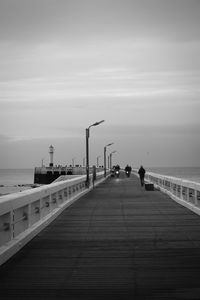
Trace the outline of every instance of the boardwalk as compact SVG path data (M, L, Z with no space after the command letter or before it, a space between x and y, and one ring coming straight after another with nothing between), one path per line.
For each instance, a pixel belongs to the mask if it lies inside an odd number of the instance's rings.
M158 299L200 299L200 217L176 203L167 196L157 191L146 191L140 187L137 177L109 179L79 200L66 210L50 225L8 262L0 268L0 287L1 299L21 299L25 300L36 299L65 299L69 300L82 299Z

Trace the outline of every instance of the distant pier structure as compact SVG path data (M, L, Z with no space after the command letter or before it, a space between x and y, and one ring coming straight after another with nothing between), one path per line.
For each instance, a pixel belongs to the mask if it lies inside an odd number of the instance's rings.
M85 168L79 166L75 167L70 166L54 165L54 159L53 161L54 151L54 147L51 145L50 144L49 151L50 159L49 166L42 165L41 167L35 167L34 174L34 183L41 184L47 184L51 183L56 180L56 179L62 175L80 175L85 174Z
M86 171L84 166L76 165L77 166L68 165L70 166L54 165L54 148L52 145L49 147L49 151L50 159L49 166L42 165L41 167L35 167L34 174L34 183L37 184L47 184L51 183L57 179L59 177L63 175L82 175L86 174ZM90 173L92 172L92 168L90 168Z
M53 157L54 151L54 147L51 145L49 148L50 159L50 163L49 166L52 167L53 167Z

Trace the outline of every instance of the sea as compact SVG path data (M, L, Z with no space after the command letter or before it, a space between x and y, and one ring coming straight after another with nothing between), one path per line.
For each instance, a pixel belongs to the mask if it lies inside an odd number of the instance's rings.
M31 189L33 187L34 183L34 169L0 169L0 196L6 195L11 193L20 192L27 189Z
M184 179L195 182L200 183L200 167L157 167L153 168L146 168L146 171L149 172L153 172L158 174L170 176L179 178Z
M32 188L34 183L34 169L0 169L0 196L21 191ZM200 183L200 167L161 167L149 168L147 167L145 168L147 172L152 172L160 174L165 175L176 177L188 180L195 182Z

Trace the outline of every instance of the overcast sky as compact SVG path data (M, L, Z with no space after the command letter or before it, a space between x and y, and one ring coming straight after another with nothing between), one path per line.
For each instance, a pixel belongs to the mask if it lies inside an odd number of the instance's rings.
M48 147L52 144L55 149L54 162L58 164L71 164L73 157L76 164L81 164L85 155L85 128L97 121L104 119L105 123L90 129L90 164L96 163L96 157L101 155L100 161L103 165L103 146L114 141L114 146L108 148L108 152L116 150L112 161L123 166L127 163L137 167L141 164L145 166L200 166L200 49L200 0L57 0L0 0L0 168L19 168L40 166L42 158L49 165Z

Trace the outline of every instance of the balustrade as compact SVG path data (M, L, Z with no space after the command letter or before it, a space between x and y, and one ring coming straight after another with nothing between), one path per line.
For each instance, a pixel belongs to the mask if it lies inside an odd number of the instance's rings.
M170 195L173 199L192 210L199 214L200 214L200 183L198 183L187 180L174 177L161 175L155 173L147 172L145 176L146 179L152 183L158 188L162 191Z
M90 190L85 186L85 175L81 176L64 181L57 182L33 189L0 197L0 264L6 260L9 255L6 255L6 259L1 260L1 257L8 248L12 247L12 244L21 239L22 236L31 235L31 238L41 230L69 205L83 194ZM96 184L97 184L102 180L104 180L104 172L97 173ZM33 231L37 233L29 234Z

